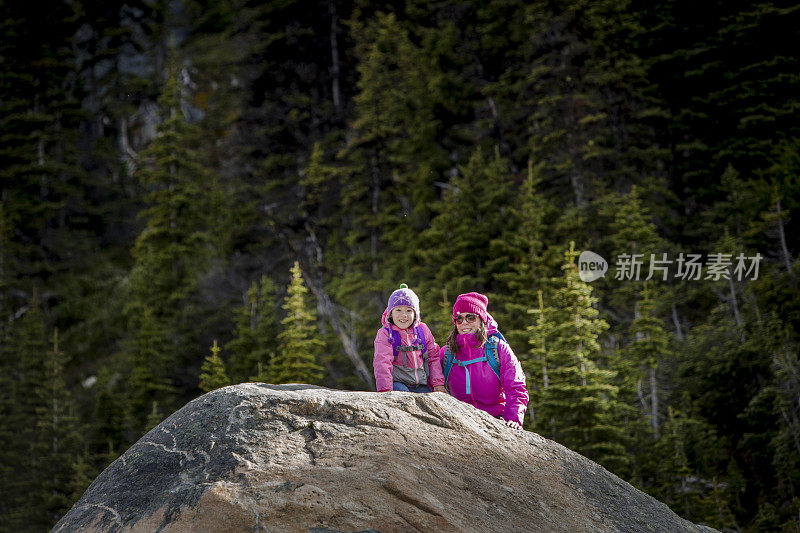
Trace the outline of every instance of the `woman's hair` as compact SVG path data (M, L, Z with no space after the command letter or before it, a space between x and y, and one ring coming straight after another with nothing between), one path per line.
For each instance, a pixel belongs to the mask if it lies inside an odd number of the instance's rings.
M454 322L453 327L445 343L449 346L450 351L454 356L458 354L458 346L457 341L458 329ZM481 318L477 317L479 324L477 331L474 333L475 337L480 343L481 345L488 340L486 326Z

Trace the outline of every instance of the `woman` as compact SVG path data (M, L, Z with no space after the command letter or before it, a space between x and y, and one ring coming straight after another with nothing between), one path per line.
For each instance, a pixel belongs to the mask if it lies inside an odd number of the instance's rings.
M487 311L488 299L484 294L473 292L459 295L453 307L452 318L454 327L440 353L447 391L454 397L503 420L510 427L520 430L529 398L521 365L509 345L498 331L496 322Z

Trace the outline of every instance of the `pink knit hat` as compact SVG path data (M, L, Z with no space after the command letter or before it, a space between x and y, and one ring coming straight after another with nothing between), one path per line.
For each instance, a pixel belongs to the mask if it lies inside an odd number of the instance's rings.
M485 325L488 323L488 315L487 311L488 299L485 295L475 292L463 294L458 296L453 307L452 318L454 322L458 313L472 313L479 316Z

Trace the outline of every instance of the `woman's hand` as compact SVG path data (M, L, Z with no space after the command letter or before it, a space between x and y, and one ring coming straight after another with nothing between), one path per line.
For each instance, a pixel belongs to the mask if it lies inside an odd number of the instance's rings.
M444 386L440 385L439 386L435 386L433 389L434 392L442 392L447 393L446 389Z
M511 420L504 420L504 423L509 427L513 429L517 429L521 431L522 427L518 422Z

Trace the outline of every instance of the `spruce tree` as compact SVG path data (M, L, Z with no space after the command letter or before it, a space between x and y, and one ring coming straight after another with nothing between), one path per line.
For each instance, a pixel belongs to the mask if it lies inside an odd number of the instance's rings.
M514 161L519 162L531 158L542 165L541 175L550 185L549 189L554 198L571 198L571 203L582 209L604 193L605 188L626 189L643 174L650 174L667 153L653 141L657 117L664 116L656 102L647 92L646 68L630 43L631 36L640 31L636 20L626 13L627 3L604 1L588 3L556 3L537 1L525 3L515 15L520 24L511 24L519 34L512 36L515 45L509 53L508 67L483 91L495 100L499 125L508 137Z
M319 332L316 326L316 313L307 298L308 290L304 284L299 264L296 260L291 270L291 279L286 299L283 306L286 315L282 322L283 329L278 336L279 345L277 357L273 359L273 374L276 383L303 383L316 384L321 382L323 369L318 363L321 350L324 344L319 337Z
M84 454L79 454L71 465L72 475L67 486L68 494L68 501L72 504L77 502L97 475L97 471L93 469L90 463L87 459Z
M727 467L723 446L713 428L701 419L669 406L665 412L663 430L659 439L650 445L650 456L656 464L653 477L648 481L647 491L665 503L679 515L693 521L704 523L723 530L727 528L736 529L737 525L729 504L739 485L733 476L724 479L714 478L714 473Z
M52 348L46 353L45 372L37 388L37 396L41 398L41 403L37 409L36 426L36 437L31 446L31 452L37 460L31 473L36 489L27 495L28 499L26 507L35 511L28 517L28 524L43 528L51 527L69 508L71 504L69 486L72 475L72 465L81 448L82 430L75 414L74 405L66 386L64 372L67 358L60 348L59 329L55 329L52 339Z
M687 205L704 206L719 198L716 186L726 167L732 165L745 176L752 176L769 166L769 148L798 133L792 110L798 97L790 88L798 82L798 53L787 42L764 38L769 35L794 33L795 6L771 1L756 3L722 3L706 15L699 16L694 6L674 0L654 6L640 2L633 3L635 13L645 24L645 31L637 35L639 53L647 55L654 94L670 109L668 132L672 147L671 179L675 191L687 191ZM681 28L681 40L674 39L674 28ZM716 127L706 128L709 119L714 120Z
M145 308L142 315L138 317L135 337L129 340L126 349L129 359L130 372L127 382L126 418L129 441L136 440L149 425L153 414L153 404L170 405L175 395L175 387L164 375L160 366L165 357L165 352L172 348L166 339L166 332L149 308Z
M392 251L399 251L396 243L424 228L431 215L431 204L435 197L434 181L438 175L451 165L440 138L446 134L442 121L453 104L446 99L446 85L449 81L440 62L448 44L452 44L452 34L446 31L428 32L419 27L408 27L393 14L379 13L367 23L355 22L353 33L357 40L356 51L359 57L359 92L354 98L356 116L352 124L357 136L349 143L348 150L360 169L362 183L368 183L372 194L379 194L380 209L369 218L380 227L379 240ZM413 264L413 258L407 258L394 269L409 269ZM345 199L350 196L349 186L343 192Z
M232 384L226 373L224 362L219 354L221 350L215 339L211 348L211 355L206 357L201 368L200 381L200 389L204 392L208 392Z
M144 430L145 433L148 432L160 424L164 418L163 414L159 407L159 402L154 400L151 404L151 408L149 413L145 421Z
M662 321L655 314L655 302L652 288L645 286L637 306L638 314L629 328L630 342L625 348L623 358L638 366L630 372L636 377L635 389L638 393L638 401L645 417L649 418L653 437L658 440L659 434L660 422L662 415L664 398L659 379L660 368L670 356L669 340ZM647 383L646 391L642 383Z
M541 292L547 285L550 274L551 253L545 247L546 236L548 232L548 217L552 216L553 210L551 203L544 198L539 173L541 169L541 164L534 165L533 161L529 159L527 180L523 183L519 193L514 198L514 218L520 221L518 226L509 228L504 238L498 239L493 243L496 255L512 257L507 272L499 273L496 277L499 286L495 297L499 310L494 313L503 328L504 335L514 347L518 347L516 353L520 358L522 347L528 344L529 308L541 298Z
M139 171L140 180L149 190L147 197L148 205L142 215L147 224L137 239L132 253L136 262L131 277L131 290L134 298L129 307L149 306L159 319L173 317L195 288L199 271L209 251L205 225L207 202L204 193L208 182L197 152L193 150L192 142L198 131L187 123L183 115L181 91L176 72L172 72L166 83L160 102L165 114L164 121L158 128L158 135L148 152L148 165Z
M544 305L542 289L537 291L538 306L528 311L536 317L534 323L528 326L527 330L529 335L530 353L529 358L524 355L519 359L527 377L526 381L532 401L529 406L529 414L532 427L538 424L537 408L541 403L543 397L550 385L550 381L548 356L550 343L553 339L555 324L553 320L553 309ZM527 354L526 350L521 354Z
M167 388L176 385L175 392L186 394L196 386L196 377L188 384L188 376L176 374L176 369L188 367L196 360L196 352L191 348L201 334L197 326L211 312L201 299L198 283L208 267L213 250L208 231L208 221L214 219L212 196L216 193L196 145L199 134L196 126L188 123L183 113L183 98L176 65L173 59L160 101L165 120L158 126L156 137L144 156L142 165L136 174L147 191L147 205L141 214L145 226L138 236L132 251L134 263L127 285L127 304L124 310L131 338L124 345L129 348L128 357L136 362L129 381L139 383L128 392L143 401L133 400L129 406L134 417L134 425L140 427L145 421L153 399L165 410L169 411L178 406L173 403L176 398ZM147 363L142 359L147 352ZM154 398L147 393L156 393Z
M34 452L40 437L37 421L43 409L47 409L47 400L43 386L46 382L47 371L48 347L45 320L38 294L35 288L27 308L22 316L12 323L8 330L3 349L3 359L13 362L8 369L10 373L9 387L4 393L4 413L2 441L3 467L0 471L4 478L0 479L2 522L8 531L24 530L30 520L39 521L41 516L34 518L37 511L31 499L41 488L38 484L43 478L38 476L44 467L43 462L47 460L47 456L40 457Z
M642 283L648 279L653 279L654 283L665 284L674 270L674 266L664 262L665 258L669 261L671 257L666 243L659 235L651 215L642 198L642 190L635 185L627 195L612 194L604 198L599 209L601 215L609 218L608 237L603 240L602 245L610 254L609 263L616 263L616 271L610 267L606 279L597 285L606 289L608 305L622 312L620 316L623 327L629 327L631 321L638 316L635 298L642 290ZM657 267L667 267L667 276L665 281L664 272Z
M540 404L535 406L537 413L536 430L541 433L623 475L629 463L625 447L626 436L622 423L623 407L618 400L618 388L614 383L615 373L602 367L599 337L609 327L594 307L597 302L591 287L580 279L574 260L577 255L573 242L565 254L567 261L563 266L564 275L554 293L553 340L548 346L548 367L549 387L542 391Z
M708 468L701 464L696 466L707 480L716 477L718 482L729 483L731 495L740 492L758 494L766 498L775 498L776 473L773 467L774 452L770 437L778 426L778 414L774 409L774 398L767 385L771 379L771 365L770 356L780 336L771 328L759 325L747 311L742 317L742 326L737 325L729 302L722 301L712 309L705 321L692 329L678 352L677 385L691 400L692 416L711 428L721 437L716 443L717 451L724 456ZM738 516L754 516L758 508L758 499L735 500L732 496L728 501ZM729 471L741 472L741 477L731 478Z
M773 461L774 467L781 481L778 488L783 499L797 498L800 491L800 399L800 358L798 354L797 344L785 336L772 353L772 365L774 376L774 385L769 389L775 393L774 408L778 416L779 426L774 436L772 445L775 451Z
M268 276L263 275L260 280L253 283L247 292L245 305L237 311L234 337L225 347L230 354L229 363L230 375L235 383L247 380L257 373L264 378L258 370L260 364L264 369L269 369L276 350L278 325L276 297L277 286Z
M429 212L436 193L434 182L440 169L449 163L446 154L436 141L441 125L435 114L441 83L435 63L438 55L428 53L413 40L412 32L393 14L377 13L373 19L352 21L358 69L357 94L353 97L354 115L350 124L352 134L339 154L341 168L339 172L341 214L332 244L336 247L326 258L331 274L329 281L334 299L356 315L353 321L359 339L374 333L376 322L374 317L383 311L385 289L407 280L408 274L415 265L415 252L421 241L416 235L429 222ZM371 343L363 343L362 357L368 360Z
M434 271L434 276L426 287L438 289L430 294L438 299L443 288L451 299L463 292L476 291L492 292L496 284L494 280L497 275L508 271L510 258L497 253L496 243L504 238L517 224L516 214L509 207L513 193L513 179L507 161L496 153L489 155L478 147L460 171L459 175L451 179L449 186L436 206L437 214L424 236L425 242L430 243L430 247L423 255L426 266Z
M452 97L457 81L447 76L445 63L452 57L456 34L452 29L442 30L408 24L401 13L379 13L369 16L357 16L351 22L358 67L357 92L353 98L353 113L346 145L339 153L338 178L342 211L330 240L333 249L326 249L326 263L333 300L345 308L342 314L351 325L363 359L371 359L372 343L364 340L373 335L385 303L386 291L404 281L418 291L426 309L433 309L431 297L439 299L440 289L427 296L421 282L429 276L419 255L430 245L420 234L429 226L438 190L453 165L453 155L446 141L454 136L446 122L464 110ZM366 7L355 15L363 15L375 9Z
M92 465L99 469L104 469L111 461L117 457L117 451L123 451L130 442L127 435L128 420L128 412L127 403L130 397L125 389L128 383L119 383L121 377L119 373L103 369L98 377L97 387L91 412L93 422L90 426L90 430L88 438L88 459Z

